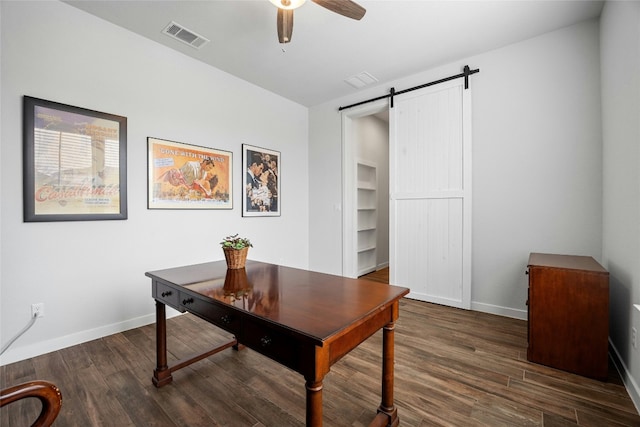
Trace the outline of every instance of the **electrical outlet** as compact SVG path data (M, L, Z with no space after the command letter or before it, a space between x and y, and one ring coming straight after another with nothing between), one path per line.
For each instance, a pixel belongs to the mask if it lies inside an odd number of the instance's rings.
M38 317L36 318L44 317L44 303L36 303L31 305L31 313L32 317Z
M634 349L637 349L637 331L635 327L632 327L632 345Z

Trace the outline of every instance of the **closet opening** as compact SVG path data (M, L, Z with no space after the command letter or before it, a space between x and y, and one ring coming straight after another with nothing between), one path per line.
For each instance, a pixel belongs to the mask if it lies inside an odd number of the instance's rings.
M344 152L343 213L343 275L356 278L389 267L389 119L388 101L363 109L355 110L344 116L345 124Z

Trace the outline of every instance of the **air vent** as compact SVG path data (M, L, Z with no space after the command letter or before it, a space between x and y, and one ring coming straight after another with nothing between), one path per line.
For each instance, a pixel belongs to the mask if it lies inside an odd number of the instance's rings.
M376 83L378 80L370 74L366 72L362 72L358 74L350 77L344 80L348 84L357 89Z
M163 33L173 38L191 46L197 49L201 48L205 44L211 41L199 35L192 31L185 28L181 25L175 22L171 22L163 31Z

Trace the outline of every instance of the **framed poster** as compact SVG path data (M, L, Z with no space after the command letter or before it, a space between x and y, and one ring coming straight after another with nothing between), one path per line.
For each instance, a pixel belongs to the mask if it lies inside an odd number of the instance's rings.
M127 172L126 162L127 118L31 97L23 96L23 167L24 222L55 221L120 220L127 219Z
M148 209L232 209L232 153L227 151L219 150L156 138L148 137Z
M280 216L281 203L280 196L280 167L281 159L280 152L254 146L243 144L243 165L245 169L243 176L243 216L249 217L254 216Z

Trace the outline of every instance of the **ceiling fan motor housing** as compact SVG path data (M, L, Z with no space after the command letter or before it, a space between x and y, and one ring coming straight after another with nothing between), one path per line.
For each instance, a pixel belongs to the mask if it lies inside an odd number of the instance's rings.
M280 43L290 43L293 29L293 10L301 6L307 0L269 0L278 7L277 16L277 24L278 38ZM359 20L365 15L366 11L363 7L350 0L311 0L315 3L333 12L352 19Z

